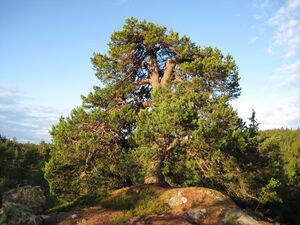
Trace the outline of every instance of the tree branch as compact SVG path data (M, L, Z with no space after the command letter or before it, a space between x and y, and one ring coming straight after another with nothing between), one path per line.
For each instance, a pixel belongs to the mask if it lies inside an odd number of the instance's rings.
M167 60L165 67L164 73L160 83L162 84L160 85L164 85L171 77L173 69L175 66L176 65L175 60L174 58L171 58Z
M143 108L150 107L152 106L152 102L148 101L146 102L142 102L142 106Z
M152 76L151 74L150 82L152 86L152 89L155 90L159 83L159 70L156 59L152 56L148 56L148 58L147 62L150 67L152 71Z
M167 148L166 150L169 151L177 145L179 141L179 138L177 138L173 139L173 140Z
M175 80L176 81L180 82L184 82L184 80L176 74L174 74Z
M193 157L198 165L204 176L204 177L209 178L209 176L207 174L210 169L208 165L209 164L208 161L203 160L203 159L196 154L196 153L189 149L187 149L187 153L192 157Z
M151 79L145 79L136 81L134 82L139 85L147 84L151 84Z

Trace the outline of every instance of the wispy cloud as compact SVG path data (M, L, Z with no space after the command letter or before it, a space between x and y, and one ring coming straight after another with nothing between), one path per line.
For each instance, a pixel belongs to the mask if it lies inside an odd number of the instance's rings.
M48 130L50 129L51 125L57 123L59 116L63 114L63 112L54 108L48 106L36 105L32 105L24 106L23 101L24 103L25 98L17 89L0 86L0 134L6 136L10 138L15 137L20 141L25 142L29 141L34 142L40 142L41 140L50 141L49 133Z
M267 23L270 26L274 28L274 34L272 42L268 47L266 51L270 54L278 54L283 60L283 65L276 69L271 78L272 79L277 81L276 87L284 87L295 86L300 84L300 59L296 57L299 56L300 42L300 0L288 0L280 7L268 18Z
M300 59L292 63L285 65L278 69L277 70L273 75L272 77L275 82L277 82L277 86L280 87L284 87L284 88L292 86L296 86L300 85Z
M300 105L296 103L298 103L300 97L300 93L291 96L287 98L283 98L278 100L273 103L265 105L261 105L258 109L261 115L261 121L263 125L263 128L267 129L275 126L278 127L282 127L297 128L300 124Z
M281 63L274 67L273 73L269 77L270 79L264 90L265 94L264 98L251 101L236 102L236 106L239 110L242 117L246 118L252 108L256 110L261 129L267 129L284 127L295 128L300 127L300 94L299 90L300 84L300 61L299 57L300 41L300 0L288 0L279 6L278 3L272 5L272 1L256 1L256 8L264 12L269 12L262 15L267 15L262 18L267 22L263 25L267 28L271 28L273 32L270 39L270 45L266 47L267 52L276 59L280 59ZM254 18L255 19L261 19L260 17ZM270 97L271 94L275 96Z
M275 102L272 104L266 104L260 105L257 107L258 117L259 122L261 122L261 128L266 129L277 127L277 128L282 127L297 128L300 124L300 107L298 103L300 96L299 92L297 95L290 96L289 98L279 101Z
M237 101L233 103L234 107L238 110L240 116L244 119L249 118L251 114L251 110L253 109L256 111L257 119L260 125L260 128L264 130L265 129L282 128L280 127L287 128L296 128L300 127L300 92L296 93L296 94L286 98L277 96L276 101L271 101L267 104L263 101L256 100L254 101Z
M264 19L270 15L270 10L277 6L279 2L277 1L279 0L252 0L252 6L255 10L256 8L256 12L253 16L253 19L256 20L260 20Z
M300 0L288 0L285 4L280 7L268 20L268 24L274 27L275 29L274 41L271 46L271 48L281 47L283 51L284 58L288 59L294 57L296 53L300 46Z

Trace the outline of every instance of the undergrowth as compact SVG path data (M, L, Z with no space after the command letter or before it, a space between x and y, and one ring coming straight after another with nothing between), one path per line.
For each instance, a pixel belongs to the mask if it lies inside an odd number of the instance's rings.
M158 198L154 191L149 190L145 189L146 190L137 190L130 193L121 192L114 196L109 197L101 201L101 205L105 208L107 208L126 211L126 214L132 216L144 216L152 214L163 214L168 212L169 208L160 200Z
M82 207L86 207L100 204L102 198L103 199L106 195L107 197L107 194L99 195L93 194L90 194L83 196L76 199L70 202L63 203L55 206L51 208L46 211L48 213L54 213L59 212L68 211Z
M65 211L68 211L82 207L86 207L90 206L99 205L105 208L122 211L124 213L117 215L113 218L113 224L123 224L126 219L133 216L144 216L152 214L163 214L168 212L169 208L160 200L155 192L151 190L144 189L140 189L128 191L121 189L113 195L107 193L100 195L92 194L83 196L76 199L71 202L64 203L51 208L52 209L47 210L47 213L53 213Z
M111 221L112 224L115 225L124 225L128 219L129 217L126 213L125 211L123 214L120 214L114 215Z

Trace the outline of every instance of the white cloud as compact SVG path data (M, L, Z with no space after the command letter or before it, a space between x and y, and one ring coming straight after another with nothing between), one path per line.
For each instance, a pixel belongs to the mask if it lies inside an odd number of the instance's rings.
M287 98L281 98L277 96L274 101L269 101L267 105L263 100L261 101L257 100L253 101L249 101L239 100L233 102L233 106L238 110L240 116L245 120L251 116L252 108L256 111L257 120L260 125L259 128L265 130L265 129L284 128L296 128L300 127L300 92L294 95Z
M249 97L245 100L243 96L232 104L239 111L239 115L244 119L251 117L251 110L254 109L261 129L268 129L285 127L292 128L296 128L300 126L300 63L299 55L300 43L300 0L291 0L283 1L261 0L253 0L256 12L252 19L259 20L265 20L266 23L260 23L266 30L265 35L272 31L269 45L265 46L266 52L276 57L274 61L274 68L272 74L268 75L269 80L264 83L259 93L261 93L260 97L254 99ZM275 64L277 59L281 60L281 64Z
M285 59L289 59L294 57L296 55L296 51L294 50L288 50L284 56Z
M14 95L14 94L10 92L6 92L8 91L4 92L0 92L0 99L2 100L6 99L10 99L15 96Z
M279 88L280 87L283 87L296 86L300 84L300 59L295 62L284 66L283 66L277 70L277 71L273 76L278 83Z
M41 140L50 141L49 130L52 124L56 124L59 118L63 113L63 111L52 107L40 105L32 105L25 107L23 103L25 97L16 89L0 86L0 134L9 138L16 137L19 141L24 142L28 141L37 143L41 141Z
M272 48L277 47L281 47L283 51L283 58L291 58L295 56L297 51L300 46L300 0L287 0L285 4L278 9L268 20L268 24L274 27L275 29L274 41L272 44Z

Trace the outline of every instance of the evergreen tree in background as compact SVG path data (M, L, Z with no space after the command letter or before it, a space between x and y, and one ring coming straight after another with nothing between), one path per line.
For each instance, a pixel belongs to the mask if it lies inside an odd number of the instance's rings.
M101 188L115 188L137 183L168 185L205 185L225 191L235 197L265 202L279 200L276 190L281 184L268 169L267 159L262 152L261 147L269 148L267 141L259 138L257 124L253 113L249 127L244 123L230 105L229 101L240 95L238 69L231 55L224 56L219 49L198 46L185 36L181 37L176 32L146 21L131 18L126 20L123 30L112 33L108 54L93 54L92 61L96 74L104 87L94 87L94 91L87 96L83 96L83 106L74 109L69 117L60 119L59 123L52 128L53 146L50 160L46 167L45 176L49 182L51 191L62 200L70 200Z
M279 196L283 201L279 204L270 204L265 206L265 210L272 212L268 215L276 215L278 220L285 224L298 224L300 220L300 205L299 201L300 197L300 130L299 128L295 130L287 129L278 129L262 131L259 136L266 141L269 148L264 148L264 153L268 158L268 164L273 175L272 176L280 181L282 185L278 191Z
M50 145L42 141L40 144L24 143L19 143L15 138L12 140L6 138L0 135L0 203L2 200L2 194L10 189L26 185L38 185L44 187L46 191L48 188L47 182L44 178L44 169L45 163L48 159L50 150Z

